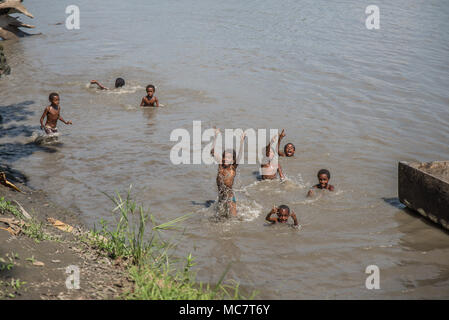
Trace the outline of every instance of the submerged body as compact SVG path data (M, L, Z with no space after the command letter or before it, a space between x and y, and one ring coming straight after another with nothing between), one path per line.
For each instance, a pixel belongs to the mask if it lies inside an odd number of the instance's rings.
M219 164L216 181L218 190L218 202L220 215L227 217L232 216L237 216L237 211L236 200L233 188L234 181L238 164L242 154L243 143L246 135L242 133L239 154L237 157L234 150L230 150L224 151L221 157L215 151L216 140L217 136L220 131L216 129L212 150L211 148L211 154Z

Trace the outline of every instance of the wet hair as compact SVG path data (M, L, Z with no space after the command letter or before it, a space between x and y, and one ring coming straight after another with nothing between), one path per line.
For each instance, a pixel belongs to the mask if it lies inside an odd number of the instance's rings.
M59 94L54 92L50 94L49 97L49 101L52 102L53 98L57 96L59 97Z
M237 160L236 159L236 151L234 150L225 150L224 152L223 150L222 157L222 163L224 163L225 159L225 155L228 153L232 153L233 157L233 164L236 164Z
M322 169L318 171L317 177L319 178L320 175L325 174L326 174L329 180L331 176L329 170L326 169Z
M115 82L115 88L117 88L121 87L125 85L125 80L122 78L117 78Z
M294 151L296 151L295 146L294 147L293 143L287 143L284 147L284 153L286 153L287 148L290 144L292 146Z
M290 212L290 208L286 205L280 205L278 208L279 210L284 209L286 209L289 214Z
M146 90L149 90L147 89L152 88L154 92L156 91L155 86L151 84L150 83L147 87L146 85Z

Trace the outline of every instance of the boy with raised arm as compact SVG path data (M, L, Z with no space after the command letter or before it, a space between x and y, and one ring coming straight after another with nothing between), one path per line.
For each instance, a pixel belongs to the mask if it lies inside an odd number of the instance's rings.
M60 114L61 107L60 106L60 98L58 93L51 93L49 96L49 100L51 104L45 108L43 113L40 119L41 128L47 133L45 134L57 133L58 131L56 124L59 119L64 123L68 125L72 125L72 121L65 121ZM46 116L46 122L44 127L43 121Z
M261 170L260 168L262 180L271 180L275 179L278 172L280 177L281 181L285 179L282 169L278 161L278 157L273 148L272 145L276 141L277 135L275 135L265 149L265 153L266 157L261 165Z
M274 206L272 210L270 211L266 217L266 220L273 224L278 223L285 223L287 222L289 217L293 218L294 226L298 226L298 221L295 213L286 205L281 205L278 207ZM276 217L272 217L273 214L276 214Z
M243 146L245 138L244 132L241 137L239 153L237 157L235 150L224 150L221 156L215 151L216 141L217 136L220 132L220 129L215 129L215 135L213 145L211 150L211 154L219 164L216 181L218 189L218 205L225 210L225 216L229 218L229 214L234 217L237 216L236 200L233 188L234 179L236 175L236 171L242 155Z
M280 148L282 138L286 136L285 131L285 129L283 129L279 137L278 146L277 145L278 155L280 156L291 157L294 155L295 151L295 146L291 143L287 143L284 147L284 151L281 151Z

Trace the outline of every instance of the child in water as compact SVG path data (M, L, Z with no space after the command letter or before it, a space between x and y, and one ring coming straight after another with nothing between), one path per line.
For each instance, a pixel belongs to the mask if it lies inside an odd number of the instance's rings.
M219 164L216 181L218 189L218 200L219 208L223 208L225 210L224 214L227 218L230 215L234 217L237 216L236 200L234 192L232 188L236 174L236 170L241 159L243 146L245 138L245 134L242 134L240 144L239 154L237 158L235 150L227 150L223 151L221 159L220 160L220 155L215 152L216 139L220 130L216 128L213 145L211 150L211 154Z
M295 147L292 143L288 143L284 146L284 150L283 153L280 149L281 141L284 136L285 138L285 129L283 129L279 137L278 146L278 155L280 156L291 157L294 155L295 151Z
M150 106L154 106L159 107L159 102L157 97L155 95L154 97L155 90L155 86L151 84L146 87L147 96L143 97L140 106L143 107Z
M325 190L334 191L334 186L329 184L330 176L330 172L326 169L320 169L317 175L319 182L319 183L313 186L311 190L310 189L307 195L308 196L312 196L314 193L313 189L320 189Z
M60 114L61 107L60 106L60 98L58 93L51 93L49 96L50 105L46 107L40 119L41 128L48 134L57 133L58 131L56 125L58 120L60 120L64 123L68 125L72 125L72 121L65 121ZM44 127L43 121L45 117L47 117L46 122Z
M278 161L278 158L272 146L272 144L276 141L277 135L275 135L270 142L266 147L266 159L264 159L260 169L262 180L271 180L275 179L278 172L282 182L285 178L282 169Z
M278 223L285 223L287 222L289 217L293 218L294 226L298 226L298 221L295 213L292 211L290 209L287 205L281 205L278 207L274 206L272 210L270 211L266 217L266 220L273 224ZM274 214L278 215L276 216L278 217L270 217Z
M115 81L115 88L119 88L124 86L125 84L125 80L122 78L117 78ZM96 80L91 80L90 84L95 84L102 90L110 90L110 89L104 86L99 82Z

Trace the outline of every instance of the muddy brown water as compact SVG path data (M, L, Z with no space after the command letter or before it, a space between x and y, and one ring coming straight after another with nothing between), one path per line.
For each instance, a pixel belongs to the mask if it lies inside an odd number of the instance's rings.
M160 222L188 213L195 213L184 225L185 231L180 242L179 253L191 252L197 259L199 280L216 282L230 261L232 265L228 276L246 286L261 290L259 297L276 299L449 298L449 234L403 209L397 200L397 161L428 161L449 159L449 121L449 8L445 1L378 1L381 17L381 30L366 30L365 4L357 1L287 1L281 4L274 1L250 2L167 1L150 4L146 1L83 1L77 1L81 11L81 29L69 31L56 23L65 21L65 4L46 1L26 3L36 18L33 22L42 35L3 43L13 73L0 81L0 108L3 119L0 141L1 161L26 174L32 187L46 190L53 201L81 214L86 224L93 226L101 218L110 219L112 204L102 193L125 192L132 183L133 197L151 211ZM257 165L240 165L235 185L238 207L242 220L217 223L210 220L214 213L214 205L208 205L217 198L215 165L172 165L169 157L171 148L170 133L178 127L192 131L192 121L201 120L203 128L286 128L286 141L295 143L297 152L293 159L281 159L288 182L257 182ZM29 143L34 132L39 132L39 119L51 91L60 92L63 118L73 121L73 126L60 125L59 143L39 146ZM297 214L302 226L299 231L285 226L266 227L264 219L272 204L288 204ZM322 168L329 168L337 192L306 199L307 189L316 182L316 172ZM156 94L165 108L140 110L139 103L149 82L156 85ZM124 77L127 84L121 91L101 92L89 87L88 81L95 78L109 87L118 76ZM367 290L365 268L374 264L380 268L380 290Z

